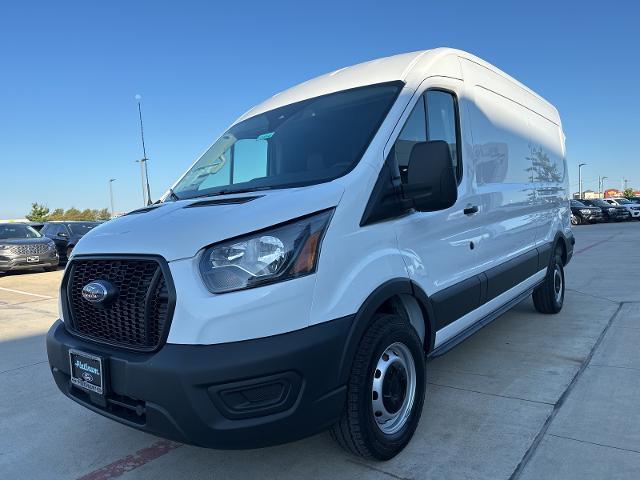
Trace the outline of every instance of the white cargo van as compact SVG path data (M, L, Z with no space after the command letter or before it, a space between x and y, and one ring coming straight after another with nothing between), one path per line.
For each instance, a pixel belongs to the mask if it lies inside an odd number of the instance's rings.
M399 55L341 69L279 93L240 117L177 181L159 203L111 221L89 232L76 246L61 285L60 320L53 325L47 337L48 356L55 382L63 393L89 409L127 425L181 442L216 448L251 448L291 441L327 429L349 451L369 458L390 459L410 441L423 411L426 359L442 354L531 294L538 311L556 314L562 307L565 288L563 269L573 252L563 131L557 110L535 93L485 61L462 51L443 48Z

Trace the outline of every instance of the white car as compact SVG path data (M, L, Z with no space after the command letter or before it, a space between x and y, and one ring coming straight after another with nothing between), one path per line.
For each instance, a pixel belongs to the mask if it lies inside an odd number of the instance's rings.
M62 393L95 412L135 428L178 441L213 448L251 448L292 441L326 429L351 453L380 460L390 459L408 444L424 411L426 358L443 354L531 294L537 311L551 315L562 309L565 289L564 268L573 253L563 128L557 111L551 104L497 68L466 52L443 48L380 59L328 73L273 96L244 114L195 162L158 203L96 227L77 243L62 281L60 317L47 334L48 358L54 378Z
M631 216L629 219L633 219L640 220L640 204L631 201L625 198L620 198L616 197L614 198L605 198L604 200L608 203L612 205L622 206L629 212Z

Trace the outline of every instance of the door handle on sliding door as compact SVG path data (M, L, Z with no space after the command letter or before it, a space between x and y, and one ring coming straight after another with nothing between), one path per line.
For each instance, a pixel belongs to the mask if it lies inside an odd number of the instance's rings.
M478 213L479 209L477 205L467 205L469 206L465 207L463 211L465 215L472 215L476 213Z

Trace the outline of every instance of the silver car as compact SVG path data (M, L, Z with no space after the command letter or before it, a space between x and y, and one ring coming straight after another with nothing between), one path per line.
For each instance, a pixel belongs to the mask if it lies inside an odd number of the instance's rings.
M0 223L0 272L26 269L43 268L47 271L52 271L56 269L59 263L59 257L54 242L50 239L43 236L31 226L17 223Z

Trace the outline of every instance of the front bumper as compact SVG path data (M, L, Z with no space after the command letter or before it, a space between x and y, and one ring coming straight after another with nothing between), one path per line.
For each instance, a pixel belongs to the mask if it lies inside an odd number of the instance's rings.
M134 353L82 340L68 333L61 321L54 323L47 336L47 351L52 374L59 389L68 397L94 411L126 425L166 438L199 446L223 449L255 448L297 440L326 429L339 419L346 399L346 386L340 383L340 372L345 345L353 317L344 317L339 319L285 334L264 338L209 346L166 344L156 353ZM106 391L105 397L83 392L70 383L69 348L101 356L105 359Z
M580 216L585 220L583 221L592 222L598 222L603 221L603 216L602 212L596 212L584 213L580 212Z
M27 260L35 256L23 255L7 255L0 252L0 271L27 270L45 267L54 267L59 265L59 257L55 251L51 254L41 255L37 255L38 261L34 262Z
M607 212L607 217L609 220L613 220L617 221L621 220L625 220L629 219L631 215L630 215L629 211L625 210L617 210L613 212Z

